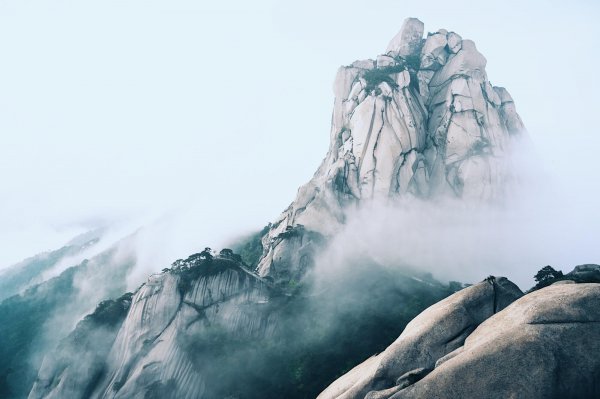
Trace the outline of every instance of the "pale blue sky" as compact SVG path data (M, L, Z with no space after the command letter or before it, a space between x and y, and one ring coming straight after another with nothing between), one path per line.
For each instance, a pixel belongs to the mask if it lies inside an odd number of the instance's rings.
M0 242L0 268L39 251L56 247L72 235L100 221L149 219L187 208L194 242L217 246L233 233L263 226L289 204L299 186L310 178L327 150L333 97L331 87L337 66L381 54L406 17L419 17L430 32L444 27L474 41L488 60L488 75L493 84L507 87L515 99L518 109L536 145L556 177L576 176L591 194L597 194L598 161L594 159L600 141L597 121L600 87L597 71L600 9L596 1L354 1L238 1L216 2L175 0L152 1L0 0Z

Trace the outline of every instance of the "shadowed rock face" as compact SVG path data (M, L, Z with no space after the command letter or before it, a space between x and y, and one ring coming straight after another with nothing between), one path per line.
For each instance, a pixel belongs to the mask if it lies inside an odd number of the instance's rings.
M29 397L66 398L89 397L105 369L106 354L109 352L121 325L131 305L132 294L126 294L117 300L108 300L101 303L93 314L86 316L69 336L58 345L54 356L49 356L44 359L31 393Z
M479 201L501 198L508 174L506 157L513 137L518 136L524 129L511 97L504 88L491 86L485 71L486 59L478 51L472 41L463 39L457 34L442 29L423 38L423 23L410 17L404 23L400 32L390 43L385 53L374 60L357 61L339 69L333 86L335 96L329 150L313 178L298 190L297 197L275 222L263 239L264 254L258 266L259 274L281 280L296 273L297 261L291 257L307 244L277 239L285 231L298 225L327 237L335 233L344 222L347 208L369 200L410 196L425 199L437 196L447 196Z
M68 268L58 275L26 289L21 293L5 299L0 304L0 398L21 398L26 397L35 379L42 362L41 353L54 348L64 336L68 335L72 328L88 311L105 298L120 296L126 289L126 277L135 264L134 254L120 248L127 248L128 237L94 256ZM60 250L53 252L44 264L52 268L58 264L53 262L80 252L83 248L80 243L74 242ZM14 269L15 273L8 277L8 282L15 282L14 276L24 276L33 271L44 273L44 267L39 269L40 264L36 261L40 257L34 257L34 263L24 264L24 270ZM85 241L91 246L94 242Z
M489 317L474 329L466 329L455 345L441 349L438 340L413 340L413 336L429 337L438 335L440 331L456 329L455 311L458 297L467 307L463 308L471 313L471 293L466 289L429 308L414 320L396 342L380 355L369 360L335 382L321 394L319 398L391 398L395 399L426 398L600 398L600 284L585 283L581 284L556 284L524 296L497 313L488 313ZM411 384L389 386L390 378L411 367L431 367L431 371L418 373ZM447 317L437 317L437 324L426 323L439 313L447 312Z

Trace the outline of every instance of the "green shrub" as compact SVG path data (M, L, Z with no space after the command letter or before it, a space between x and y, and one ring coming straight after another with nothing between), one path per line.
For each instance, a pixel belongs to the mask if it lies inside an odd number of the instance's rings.
M531 290L531 291L546 287L557 281L561 281L564 277L563 272L555 270L552 266L548 265L538 271L534 277L534 278L537 283Z
M270 225L266 225L263 229L248 236L230 246L235 253L240 255L243 262L249 269L253 270L257 265L263 253L262 238L270 230Z
M400 57L396 58L397 65L395 65L372 69L364 72L363 77L367 84L365 89L368 93L376 89L378 85L384 82L388 83L392 88L396 88L398 86L394 80L390 75L402 72L406 70L410 72L412 77L419 70L420 64L420 58L417 54L405 57Z
M378 85L384 82L388 83L392 87L398 87L394 80L390 75L392 74L399 73L407 69L403 63L394 66L390 66L382 68L377 68L366 71L363 76L366 82L366 86L365 91L370 92L376 89Z

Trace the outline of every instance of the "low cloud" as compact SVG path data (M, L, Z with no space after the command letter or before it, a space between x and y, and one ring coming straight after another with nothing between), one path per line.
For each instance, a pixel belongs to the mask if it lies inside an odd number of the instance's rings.
M382 265L408 267L431 273L441 281L456 280L469 283L479 281L489 275L507 276L525 290L534 284L533 277L537 270L548 264L568 272L577 264L600 262L600 249L597 244L597 227L600 223L600 214L593 200L597 195L590 170L581 169L581 162L572 163L572 179L560 178L547 166L551 161L536 154L528 143L520 142L512 158L512 174L515 178L510 180L505 197L494 203L473 202L446 198L424 201L407 198L396 201L370 203L349 214L346 224L339 235L335 236L318 262L318 273L340 273L354 259L371 259ZM571 175L564 168L562 177Z

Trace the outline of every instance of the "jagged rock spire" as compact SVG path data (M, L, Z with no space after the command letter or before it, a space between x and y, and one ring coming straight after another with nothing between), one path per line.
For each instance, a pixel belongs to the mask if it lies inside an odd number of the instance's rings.
M386 50L386 54L392 54L402 56L407 56L416 53L420 48L424 32L424 23L416 18L406 18L403 23L400 31L390 42Z
M299 189L297 197L275 222L262 242L266 250L258 268L260 275L288 279L297 274L300 250L310 254L313 241L296 237L293 244L281 235L298 225L325 236L333 234L343 224L347 207L376 198L412 196L424 199L444 195L467 199L486 200L501 197L507 173L505 155L512 137L525 130L506 89L492 86L485 72L486 60L472 41L462 39L460 35L441 29L423 38L423 23L416 18L408 18L383 55L367 60L357 61L339 69L333 87L335 97L329 150L323 162L311 180Z

